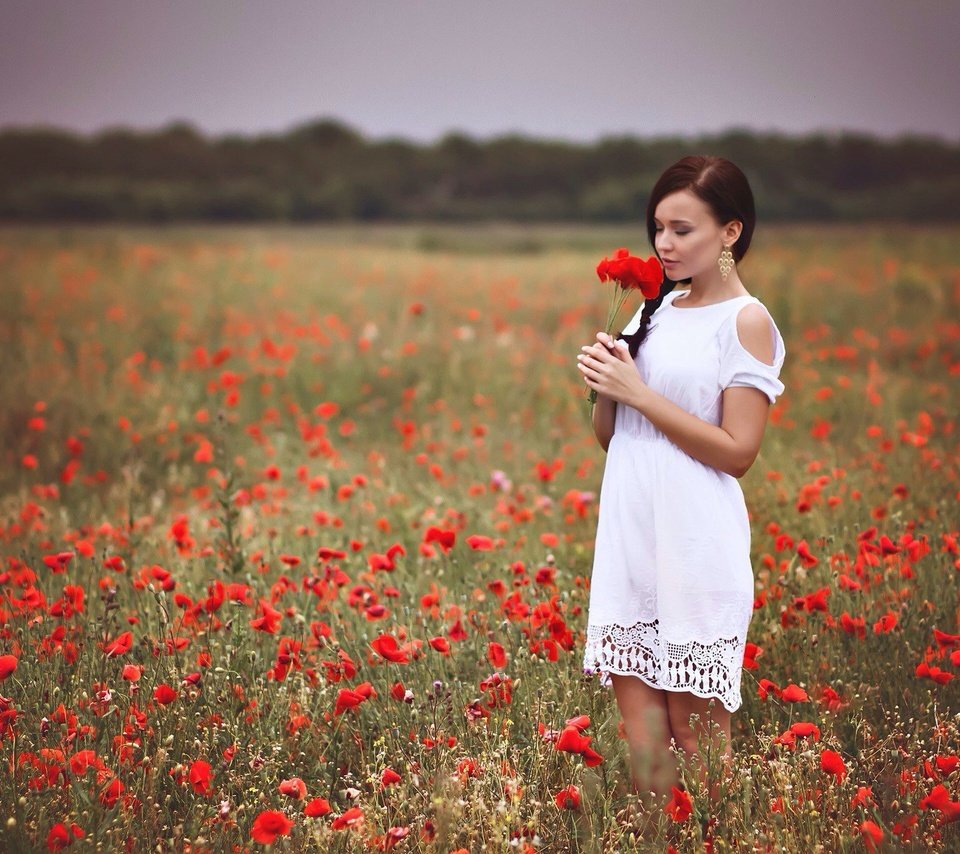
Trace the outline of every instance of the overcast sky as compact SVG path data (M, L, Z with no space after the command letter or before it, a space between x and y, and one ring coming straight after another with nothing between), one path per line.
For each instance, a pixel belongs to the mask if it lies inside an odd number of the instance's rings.
M856 129L890 137L909 131L960 141L960 3L949 0L677 0L653 3L641 0L275 0L266 3L227 0L0 0L0 126L53 125L87 132L118 125L152 129L182 119L209 133L279 131L321 116L338 118L372 137L398 136L428 142L454 129L482 138L514 131L530 135L588 141L613 133L693 135L736 127L797 133Z

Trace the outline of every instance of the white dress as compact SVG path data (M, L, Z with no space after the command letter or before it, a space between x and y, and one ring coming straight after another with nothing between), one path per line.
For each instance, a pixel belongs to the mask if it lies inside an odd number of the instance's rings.
M656 688L718 698L730 713L739 709L743 657L755 594L750 552L751 537L746 505L738 479L687 455L633 407L618 404L603 476L590 593L584 673L601 673L601 685L611 686L610 673L634 675ZM749 303L764 304L749 294L710 305L685 308L673 303L685 290L668 293L654 314L635 361L643 380L652 389L708 423L721 424L723 388L748 385L763 390L772 404L785 388L779 377L786 348L778 328L770 316L775 353L773 366L763 363L743 347L736 332L737 313ZM640 322L639 310L624 331L635 332Z

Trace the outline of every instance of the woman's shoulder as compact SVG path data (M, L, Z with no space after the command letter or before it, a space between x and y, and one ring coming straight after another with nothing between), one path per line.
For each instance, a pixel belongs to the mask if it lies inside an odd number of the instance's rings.
M785 345L780 331L770 311L760 299L750 295L748 299L738 299L720 326L719 333L723 347L741 353L745 351L754 356L766 350L765 342L769 341L772 345L774 364L782 363L785 355Z

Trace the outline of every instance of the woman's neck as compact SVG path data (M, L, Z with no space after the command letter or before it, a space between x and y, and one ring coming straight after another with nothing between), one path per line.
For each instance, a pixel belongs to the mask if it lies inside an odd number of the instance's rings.
M710 304L748 293L736 273L732 272L724 282L718 273L711 273L707 275L693 278L689 286L689 291L684 300L690 304Z

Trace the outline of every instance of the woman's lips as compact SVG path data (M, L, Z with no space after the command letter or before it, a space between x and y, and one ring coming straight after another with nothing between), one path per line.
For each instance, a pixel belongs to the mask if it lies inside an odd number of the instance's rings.
M664 266L672 266L678 263L674 260L669 260L663 259L663 261L662 262Z

